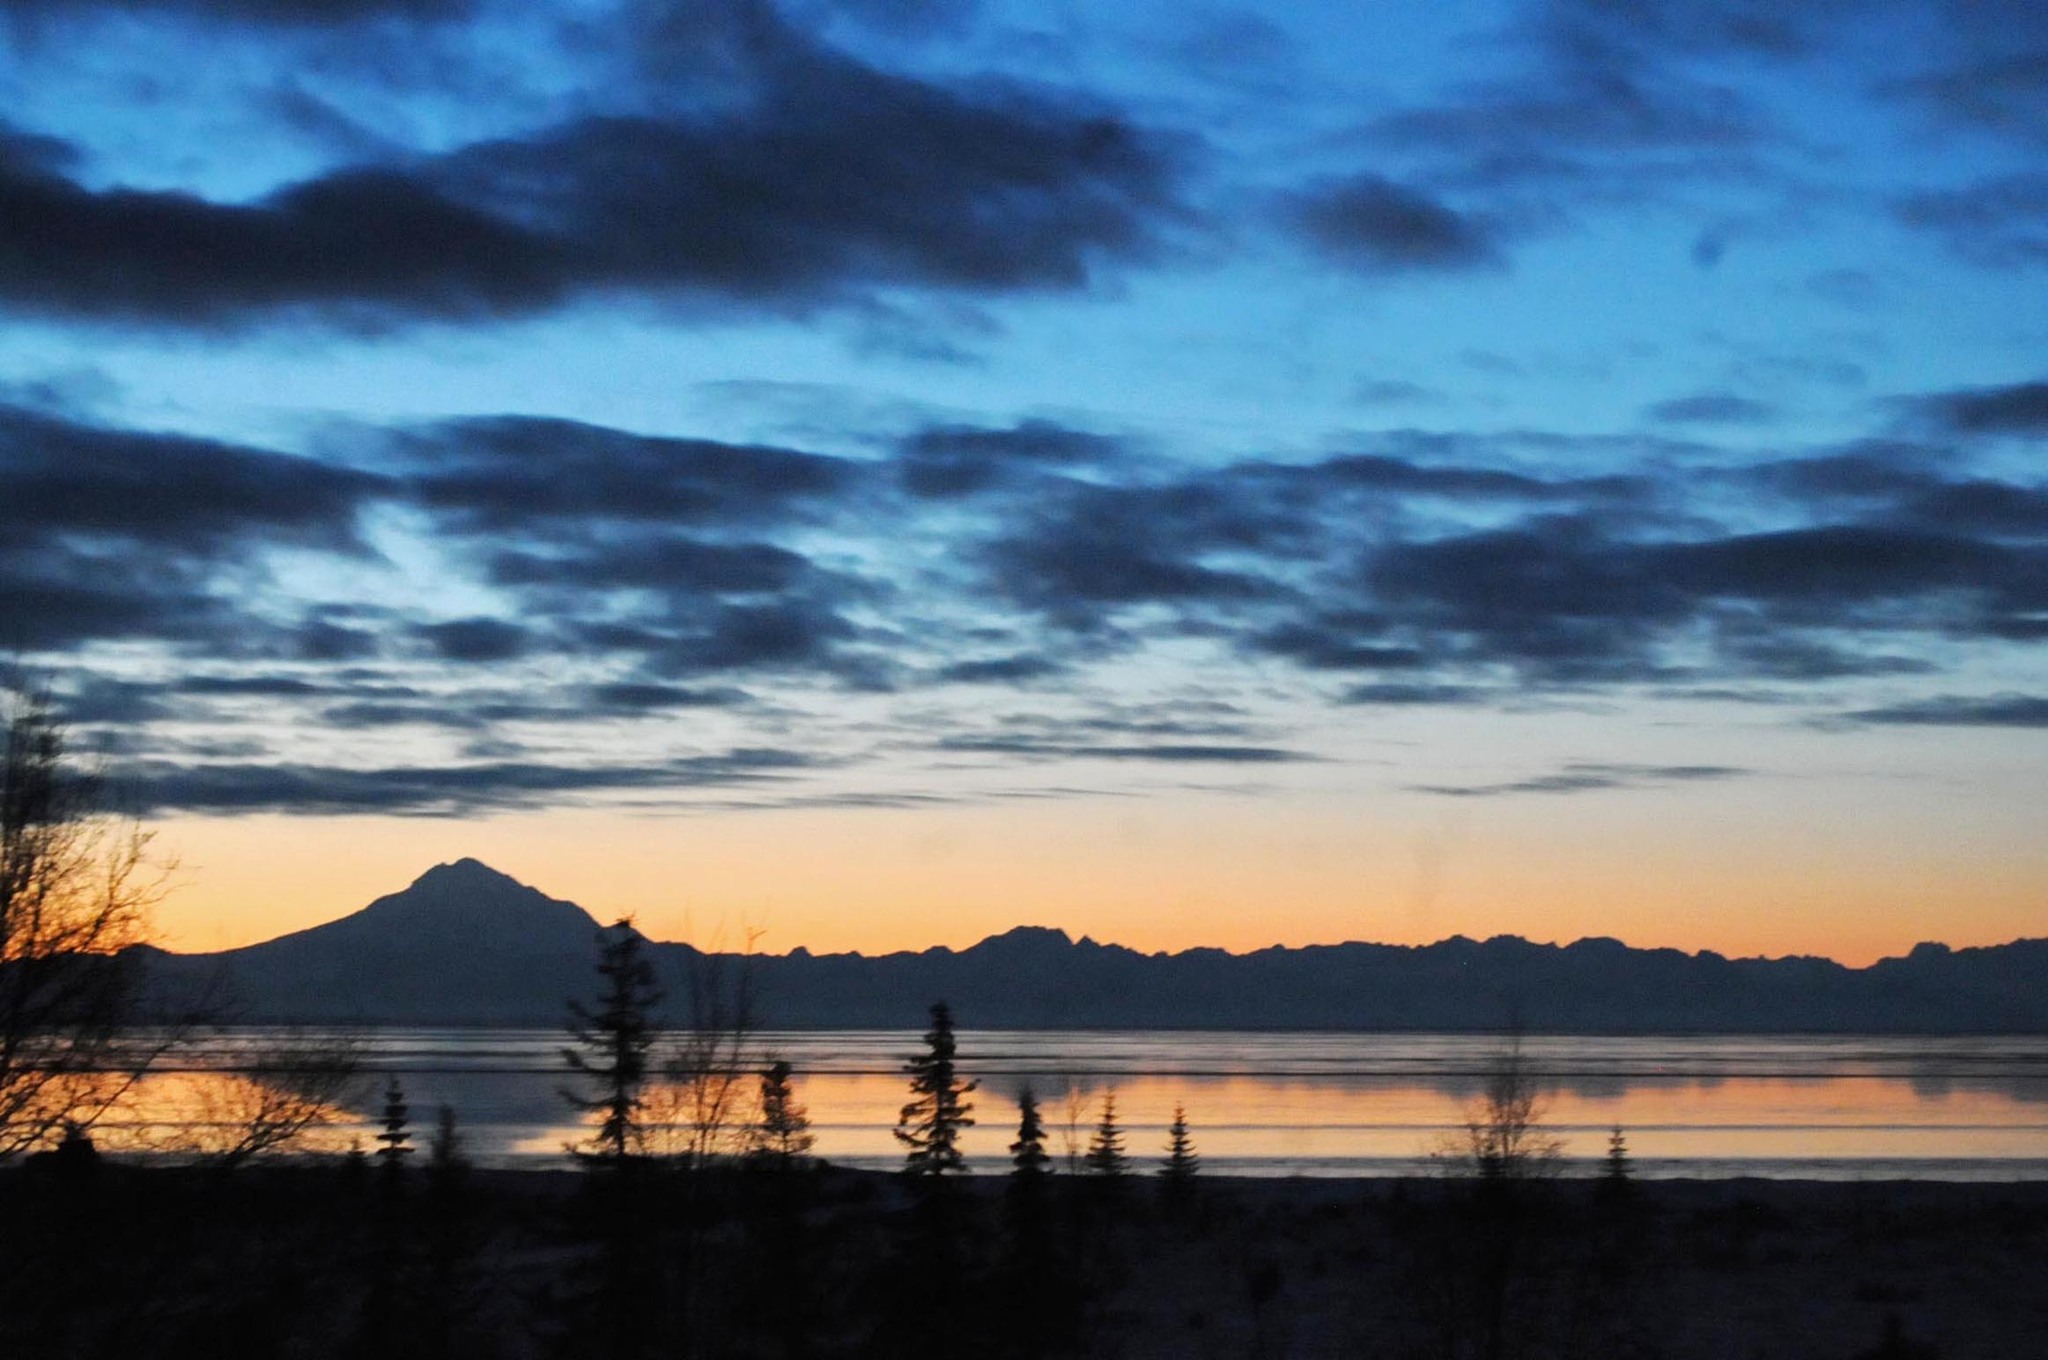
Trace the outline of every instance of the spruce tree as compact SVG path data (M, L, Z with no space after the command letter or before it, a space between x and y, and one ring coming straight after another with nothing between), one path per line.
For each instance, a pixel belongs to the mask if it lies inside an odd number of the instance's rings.
M1611 1183L1626 1183L1632 1178L1633 1164L1629 1154L1623 1129L1617 1125L1611 1128L1603 1170L1603 1179Z
M805 1107L796 1100L791 1083L793 1068L786 1060L775 1060L761 1075L760 1094L761 1114L754 1136L754 1152L775 1166L786 1167L810 1151L815 1141Z
M642 937L624 918L599 934L600 997L594 1010L572 1000L569 1033L574 1042L560 1051L569 1069L588 1083L587 1093L564 1088L562 1094L576 1109L603 1116L591 1143L595 1157L620 1165L644 1146L646 1130L642 1120L643 1092L654 1034L650 1013L660 999L652 968L642 954Z
M1195 1151L1182 1103L1175 1103L1173 1122L1170 1126L1167 1155L1159 1168L1159 1173L1170 1189L1184 1189L1194 1178L1199 1168L1199 1157Z
M1123 1133L1116 1120L1115 1103L1115 1092L1113 1088L1105 1093L1101 1118L1091 1140L1084 1163L1091 1172L1104 1177L1122 1177L1128 1172L1128 1158L1124 1150Z
M453 1107L442 1104L428 1146L425 1173L425 1243L424 1306L420 1320L420 1352L425 1360L449 1360L458 1353L461 1331L471 1306L474 1230L467 1182L469 1166Z
M926 1051L909 1059L904 1068L910 1079L912 1099L901 1108L895 1138L907 1148L904 1172L912 1177L935 1176L966 1170L958 1144L962 1130L973 1125L972 1105L963 1098L978 1087L978 1082L963 1082L957 1077L954 1029L949 1007L942 1000L930 1008L932 1027L924 1037Z
M1045 1130L1035 1093L1029 1085L1025 1085L1018 1093L1019 1123L1017 1140L1009 1146L1015 1174L1019 1178L1036 1180L1046 1174L1051 1158L1044 1148Z
M409 1128L409 1114L399 1077L392 1073L387 1082L380 1131L374 1140L381 1145L375 1155L386 1177L394 1177L402 1170L404 1158L413 1152Z

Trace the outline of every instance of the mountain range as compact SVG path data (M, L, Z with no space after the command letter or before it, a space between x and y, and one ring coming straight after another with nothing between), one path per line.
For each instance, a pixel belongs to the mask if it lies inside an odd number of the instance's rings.
M2048 1033L2048 938L1964 950L1931 943L1860 969L1813 957L1731 959L1716 953L1633 948L1611 939L1584 939L1561 947L1504 935L1480 942L1460 936L1422 947L1349 943L1231 953L1207 947L1154 955L1026 925L968 947L886 954L707 955L684 943L645 943L674 1021L686 1015L692 979L749 970L763 1025L773 1028L916 1027L932 1000L948 1000L961 1024L974 1028L1481 1031L1512 1027L1547 1033ZM592 996L599 922L578 905L552 898L470 858L432 868L410 885L342 919L257 944L206 955L143 949L145 967L179 988L203 985L229 997L238 1017L253 1022L555 1026L563 1021L568 999Z

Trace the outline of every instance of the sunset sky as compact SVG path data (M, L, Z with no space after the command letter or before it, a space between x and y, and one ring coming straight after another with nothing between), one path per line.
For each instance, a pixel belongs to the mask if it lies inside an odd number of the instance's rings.
M60 697L75 735L183 866L158 925L175 948L217 949L333 918L464 854L659 937L862 950L957 945L1025 921L1147 949L1516 934L1865 961L1927 939L1983 944L2048 932L2048 12L2037 0L1504 0L1500 3L1060 4L917 0L0 0L0 657Z

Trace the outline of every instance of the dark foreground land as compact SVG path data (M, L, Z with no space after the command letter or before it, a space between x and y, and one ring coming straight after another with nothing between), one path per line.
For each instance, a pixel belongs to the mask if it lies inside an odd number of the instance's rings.
M896 1177L831 1170L496 1172L315 1162L223 1170L43 1162L0 1172L0 1355L12 1357L782 1357L786 1356L1447 1357L2019 1357L2048 1355L2048 1184L1683 1182L1480 1185L1476 1182L1199 1180L1180 1198L1152 1178L1050 1177L1019 1199L1014 1183L992 1176L916 1194Z

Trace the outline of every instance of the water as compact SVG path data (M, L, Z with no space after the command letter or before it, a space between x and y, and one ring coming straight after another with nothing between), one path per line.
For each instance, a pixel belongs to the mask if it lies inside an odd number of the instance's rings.
M1618 1124L1641 1175L1982 1179L2048 1179L2048 1038L1773 1037L1529 1037L1521 1049L1543 1095L1543 1121L1580 1170L1596 1164ZM962 1031L960 1072L981 1082L963 1150L980 1171L1001 1171L1015 1127L1015 1094L1027 1081L1038 1094L1056 1159L1083 1148L1111 1088L1129 1151L1142 1166L1162 1150L1175 1103L1184 1105L1207 1170L1247 1175L1383 1175L1428 1172L1431 1152L1460 1128L1503 1044L1497 1037L1402 1034ZM564 1148L583 1134L559 1092L566 1081L558 1030L375 1030L363 1042L367 1076L322 1136L328 1148L367 1138L387 1073L398 1073L421 1131L441 1103L455 1107L470 1153L485 1165L565 1165ZM901 1163L891 1131L907 1092L902 1062L921 1046L916 1031L765 1032L756 1047L793 1062L822 1156L838 1163L888 1168ZM111 1147L127 1133L158 1147L174 1144L181 1126L233 1122L236 1102L217 1093L208 1070L280 1041L276 1031L247 1031L181 1050L164 1074L150 1079L104 1136Z

